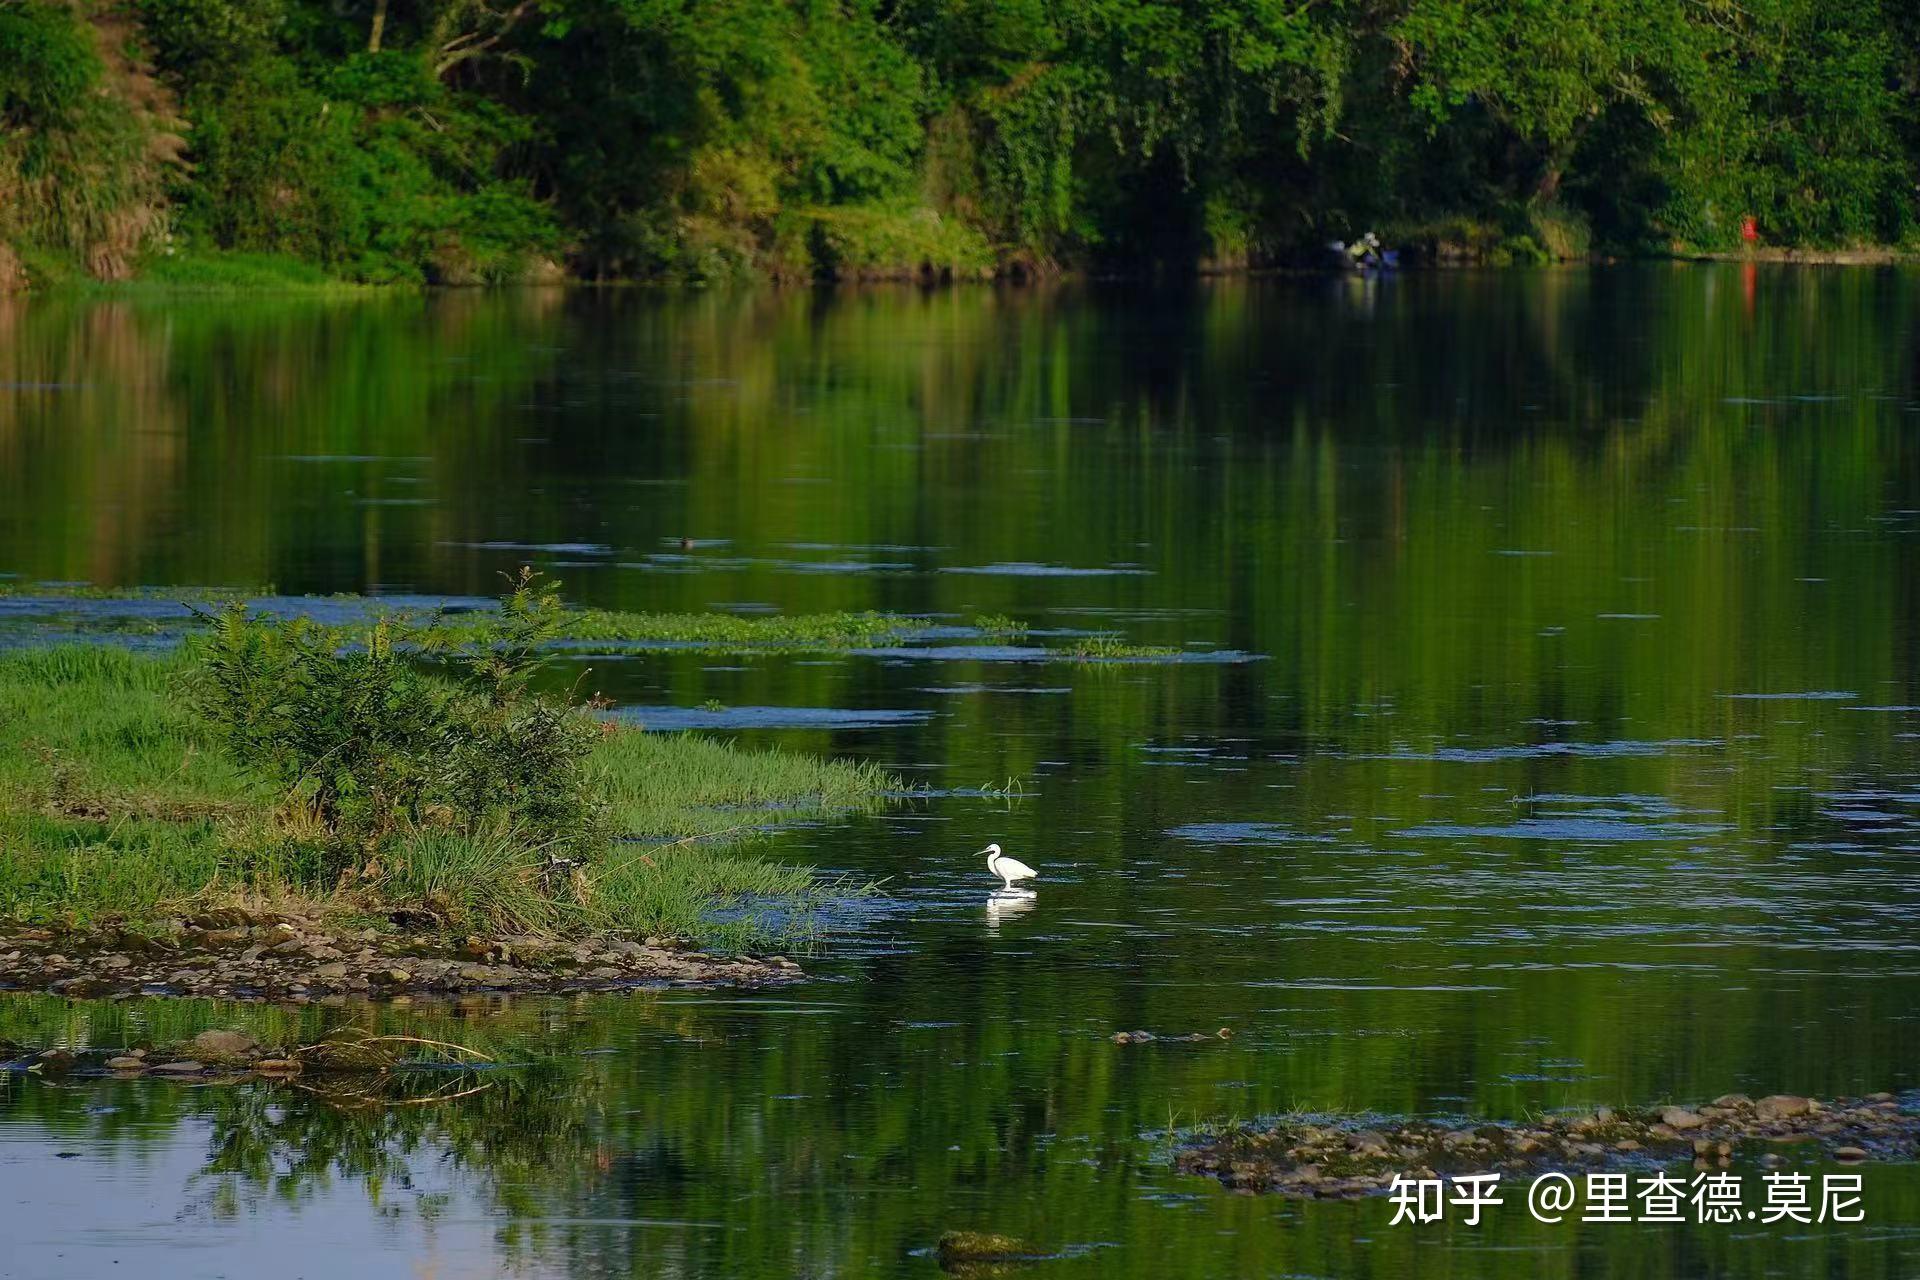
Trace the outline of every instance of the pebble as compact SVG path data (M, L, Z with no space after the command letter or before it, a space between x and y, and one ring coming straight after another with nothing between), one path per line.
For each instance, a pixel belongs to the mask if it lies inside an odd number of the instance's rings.
M758 960L717 960L619 937L578 944L539 939L466 939L464 950L484 963L424 946L411 946L382 931L353 931L349 959L327 934L310 925L303 931L281 920L223 912L201 915L191 928L183 921L169 922L171 943L109 931L83 940L96 948L78 956L5 947L8 942L46 943L55 933L20 929L0 939L0 982L75 998L123 999L139 995L196 995L302 1003L304 995L344 991L393 998L408 988L559 990L586 973L552 972L552 965L580 955L598 957L590 980L607 986L635 982L661 986L685 982L756 985L801 977L801 967L785 955ZM217 951L199 950L203 943L232 936L247 942ZM1126 1033L1130 1039L1153 1040L1151 1033ZM521 967L506 963L515 955L524 958Z

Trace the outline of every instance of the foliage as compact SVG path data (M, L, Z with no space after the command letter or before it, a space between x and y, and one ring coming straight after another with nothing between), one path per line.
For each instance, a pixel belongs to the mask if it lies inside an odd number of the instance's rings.
M160 182L155 143L142 116L108 97L109 81L93 30L74 7L37 0L0 1L0 293L14 284L13 259L47 247L84 261L98 278L121 278L155 233Z
M530 124L491 99L448 82L439 45L370 49L358 14L278 0L213 5L206 0L142 0L157 66L177 87L194 126L189 142L194 174L178 191L180 242L191 248L294 254L356 281L428 280L458 285L514 278L560 245L549 210L503 169L505 154L529 138Z
M68 123L99 76L99 62L86 33L65 7L38 3L11 3L0 6L0 120L10 128L44 128Z
M950 277L1078 263L1138 267L1283 261L1369 225L1430 225L1457 218L1494 228L1492 259L1581 253L1587 240L1541 233L1577 225L1603 249L1734 248L1747 215L1774 241L1806 245L1904 241L1914 227L1920 27L1906 6L1821 0L1487 0L709 0L420 0L137 0L142 46L192 127L171 202L172 250L293 255L347 280L479 283L550 274L557 258L585 277ZM0 0L0 162L0 182L87 171L98 197L59 205L14 238L79 247L103 240L99 210L141 207L124 175L137 171L138 127L97 108L100 68L77 9L36 0Z
M1694 243L1726 248L1736 244L1742 216L1755 215L1769 237L1798 243L1839 244L1863 240L1900 240L1912 230L1915 153L1902 147L1898 130L1912 110L1912 85L1901 91L1896 38L1872 7L1831 5L1815 0L1761 0L1727 14L1727 25L1706 53L1715 73L1702 79L1688 98L1686 127L1673 132L1668 159L1673 195L1660 214L1675 233Z
M601 781L587 763L601 732L597 724L565 699L533 692L532 681L549 659L543 648L561 625L559 597L524 574L505 598L498 619L434 671L425 670L415 654L436 652L443 642L431 632L381 618L359 642L302 617L282 622L254 616L239 602L218 617L202 652L203 674L196 688L199 711L239 761L276 779L327 830L371 848L402 828L443 828L469 834L494 826L510 828L529 841L585 850L607 836Z

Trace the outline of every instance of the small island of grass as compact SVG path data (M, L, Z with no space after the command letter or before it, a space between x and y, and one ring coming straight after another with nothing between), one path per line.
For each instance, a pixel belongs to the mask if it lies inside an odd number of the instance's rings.
M39 961L66 936L173 938L239 921L237 941L271 953L275 928L323 961L345 931L375 943L393 932L424 934L453 949L479 938L516 938L520 951L592 956L612 938L741 952L789 944L819 886L811 870L772 861L752 846L760 832L783 819L867 807L903 784L875 767L622 728L539 681L555 632L571 617L554 594L523 578L498 611L449 626L381 618L358 628L262 617L236 600L179 646L153 654L89 644L0 652L0 931L31 932ZM485 943L466 959L502 959Z

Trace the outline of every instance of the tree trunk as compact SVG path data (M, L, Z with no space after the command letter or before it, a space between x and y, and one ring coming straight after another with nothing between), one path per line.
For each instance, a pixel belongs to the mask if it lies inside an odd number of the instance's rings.
M1558 193L1563 175L1562 167L1555 161L1547 165L1538 181L1534 194L1534 201L1539 204L1546 204L1552 201Z
M368 53L379 53L383 34L388 11L388 0L376 0L367 48Z

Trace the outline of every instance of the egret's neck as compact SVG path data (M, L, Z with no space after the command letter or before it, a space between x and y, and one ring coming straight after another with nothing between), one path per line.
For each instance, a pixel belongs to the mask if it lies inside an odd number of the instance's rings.
M997 852L987 854L987 865L990 872L994 874L999 874L998 867L998 863L1001 855Z

